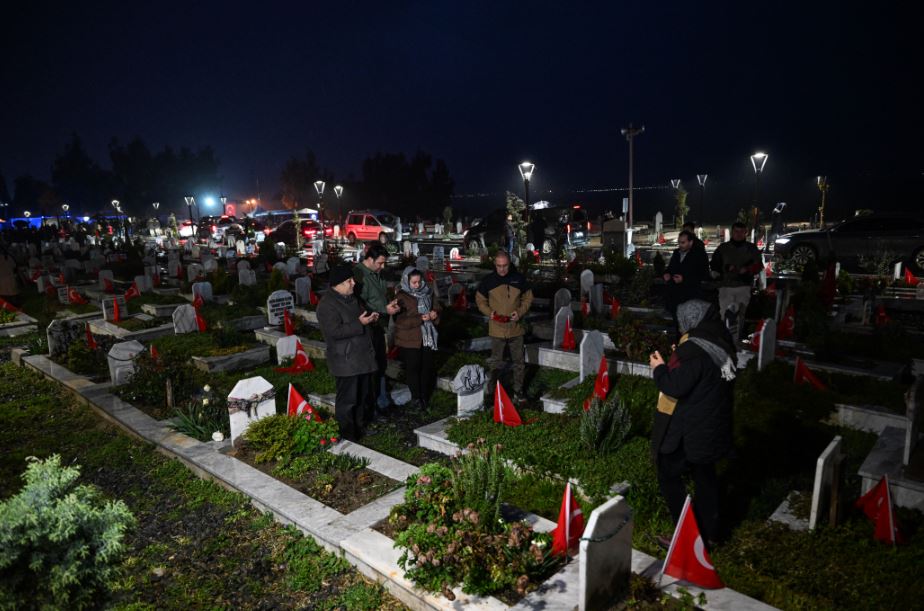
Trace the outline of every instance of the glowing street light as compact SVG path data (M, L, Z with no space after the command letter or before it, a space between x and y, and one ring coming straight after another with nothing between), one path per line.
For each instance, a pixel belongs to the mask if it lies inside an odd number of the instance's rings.
M197 233L197 229L193 220L193 216L192 209L196 205L195 196L190 195L183 197L188 208L188 214L190 223L194 230L194 234Z
M25 218L29 218L31 217L31 213L29 210L25 210L24 213Z
M700 203L699 217L698 221L701 228L704 221L704 197L705 187L708 176L707 174L697 174L697 180L700 187Z
M342 212L342 206L341 202L343 191L344 189L342 185L336 185L333 190L337 198L338 204L338 224L342 222L343 217Z
M318 216L323 226L323 214L322 210L323 204L323 197L325 189L326 183L322 180L318 180L313 183L319 198L318 201ZM322 235L323 237L323 230Z
M520 163L518 167L522 178L524 182L525 208L525 212L527 223L529 219L529 208L530 204L529 189L529 184L536 165L528 161L525 161Z
M675 190L679 189L681 183L681 179L677 178L679 179L671 179L671 182L670 180L672 186Z
M152 206L156 212L159 208L160 204L159 202L154 202L153 201Z
M754 207L759 209L758 205L758 201L760 178L764 169L766 162L768 158L768 154L761 152L757 152L749 156L755 173L755 184L753 202ZM757 223L756 218L755 220L755 226Z

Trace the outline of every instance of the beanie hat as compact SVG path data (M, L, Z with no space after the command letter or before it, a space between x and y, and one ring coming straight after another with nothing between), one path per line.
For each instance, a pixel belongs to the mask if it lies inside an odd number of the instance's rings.
M353 272L351 266L344 264L340 264L331 270L329 277L331 289L332 288L353 277Z

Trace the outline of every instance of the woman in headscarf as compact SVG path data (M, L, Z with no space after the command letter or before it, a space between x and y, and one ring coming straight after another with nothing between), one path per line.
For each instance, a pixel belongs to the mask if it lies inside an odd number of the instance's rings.
M676 524L679 519L686 496L686 488L682 477L691 472L695 485L694 511L706 546L717 540L719 533L719 493L715 464L732 450L733 381L736 374L736 352L730 335L718 317L716 309L704 300L690 300L679 305L677 311L678 326L682 336L679 344L666 364L657 350L650 357L653 378L660 393L652 436L652 455L657 465L659 485Z
M434 391L436 378L434 359L438 344L439 303L434 297L431 287L427 285L422 272L412 267L407 267L403 272L400 287L396 297L400 310L394 317L395 327L395 345L400 348L407 384L411 393L413 407L426 407Z

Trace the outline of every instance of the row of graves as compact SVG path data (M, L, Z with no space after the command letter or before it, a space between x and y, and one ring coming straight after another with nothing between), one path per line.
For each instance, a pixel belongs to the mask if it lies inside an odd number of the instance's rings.
M924 487L918 482L921 372L912 361L828 362L798 338L803 282L771 275L748 320L755 333L740 345L735 415L737 457L728 464L727 541L706 552L689 502L676 531L660 496L648 442L657 394L646 358L653 347L670 352L671 321L659 307L633 302L632 278L597 278L590 269L577 269L555 283L536 275L534 310L528 317L526 405L509 401L510 371L504 371L496 388L486 389L487 321L475 308L474 290L487 271L481 262L451 251L423 256L408 243L385 274L393 288L407 262L424 271L442 301L437 389L428 406L411 406L400 359L389 353L388 390L395 408L375 421L358 442L340 440L334 418L335 383L328 370L314 308L326 288L325 271L292 257L255 270L251 259L169 250L162 280L156 262L151 277L116 278L101 269L94 283L65 285L100 303L99 311L54 320L47 330L49 354L18 354L19 361L61 381L91 406L207 475L252 497L254 502L347 558L414 609L477 604L485 608L607 608L622 597L640 595L640 579L658 582L653 595L696 596L702 608L768 608L788 601L753 585L796 570L781 553L775 564L772 546L758 553L742 533L753 531L753 506L768 506L759 529L783 522L795 537L869 516L869 535L890 545L920 546L920 538L900 529L893 508L924 509ZM826 316L833 332L847 333L852 320L838 311L852 307L852 295L841 295ZM675 533L667 558L657 545L656 535ZM826 592L817 600L836 601L840 594ZM898 603L919 590L894 593ZM915 528L921 516L914 512L907 526Z

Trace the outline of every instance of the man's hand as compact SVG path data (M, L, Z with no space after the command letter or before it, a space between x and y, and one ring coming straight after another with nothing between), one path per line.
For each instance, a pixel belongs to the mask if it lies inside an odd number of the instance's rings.
M516 321L518 320L519 316L517 311L515 310L511 313L510 317L511 321L517 322Z
M665 364L664 360L658 351L654 351L650 356L649 364L652 370L661 365Z
M359 316L359 320L362 325L367 325L373 323L378 320L379 316L378 312L371 312L367 313L364 313Z
M399 306L396 298L386 305L386 311L389 315L393 315L397 314L400 310L400 306Z
M672 277L674 282L677 283L682 283L683 281L683 276L680 274L674 274Z

